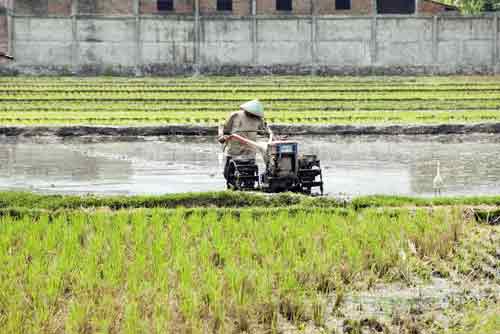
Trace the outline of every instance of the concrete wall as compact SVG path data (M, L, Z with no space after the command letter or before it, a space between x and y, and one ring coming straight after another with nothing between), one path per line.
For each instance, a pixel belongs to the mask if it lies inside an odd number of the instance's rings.
M227 64L232 65L247 65L252 64L253 60L252 29L252 21L247 19L237 20L239 19L227 19L225 20L203 20L200 28L200 54L199 61L202 66L219 66Z
M180 67L193 64L194 60L194 51L195 47L194 42L194 20L183 19L177 20L166 20L159 18L152 18L148 19L144 19L140 21L140 51L141 63L149 66L158 67L165 65L172 67Z
M316 42L316 50L315 54L317 63L323 66L334 66L339 67L346 66L361 67L370 66L372 63L372 28L373 20L369 18L347 19L342 19L334 20L323 18L318 18L316 26L316 32L315 36Z
M17 61L0 69L23 72L43 71L87 73L162 74L201 72L214 73L337 73L495 73L499 60L499 25L497 17L465 17L367 16L352 17L324 16L282 17L262 16L238 18L234 17L133 16L123 17L88 16L60 17L36 17L18 16L12 18L13 25L12 52Z
M136 43L135 41L136 27L134 19L87 19L87 20L77 20L78 60L78 64L83 66L94 65L118 65L126 67L133 67L136 63L135 55Z
M256 60L256 65L308 65L312 64L312 20L295 18L286 20L264 19L257 21L257 43L256 48L257 54Z
M9 17L9 11L11 10L12 6L11 0L0 0L0 53L9 53L9 29L8 27L10 18ZM8 60L0 56L0 64L7 64Z
M72 26L71 19L67 18L58 19L40 18L35 19L31 18L16 18L13 23L14 29L14 48L13 53L16 59L15 64L20 65L51 66L59 66L70 65L72 62L72 47L73 43L72 36Z
M0 14L0 52L7 53L8 51L8 38L7 19L7 15ZM0 60L1 63L4 60Z

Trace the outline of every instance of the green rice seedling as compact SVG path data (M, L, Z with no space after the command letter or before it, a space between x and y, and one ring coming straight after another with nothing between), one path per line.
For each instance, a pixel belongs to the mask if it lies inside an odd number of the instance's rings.
M403 252L412 264L409 268L409 280L433 271L432 259L453 263L453 255L468 235L459 210L349 209L337 210L315 207L308 209L249 209L236 211L227 209L155 209L82 211L78 210L32 215L28 212L18 217L0 216L0 260L3 266L0 275L0 332L14 332L20 329L27 332L180 332L226 332L244 328L262 328L277 330L277 318L283 317L298 325L311 320L321 324L323 311L319 296L334 291L339 297L348 289L366 286L369 280L398 281Z
M93 209L98 208L107 208L113 210L124 208L136 209L141 208L175 208L179 207L190 208L232 208L234 212L240 212L252 206L254 215L261 215L265 213L265 208L276 208L285 207L289 208L289 212L295 214L299 211L304 211L308 212L317 208L322 208L340 211L344 208L351 208L355 210L380 207L402 207L467 206L479 206L483 205L500 206L500 196L476 196L427 198L379 195L355 197L350 202L340 201L334 198L322 197L311 197L288 193L278 194L274 196L267 196L262 194L225 191L217 192L170 194L158 196L96 196L44 195L22 192L0 192L0 215L21 216L28 214L35 216L49 212L54 215L62 214L67 211L77 210L81 208ZM478 220L484 220L487 216L482 211L478 211Z
M280 76L273 79L258 77L250 81L233 78L205 78L201 79L165 78L140 82L124 79L103 82L100 78L93 78L61 80L54 77L37 80L26 78L4 78L0 85L0 122L4 125L101 125L192 124L216 124L223 120L245 100L258 98L265 103L269 122L344 124L422 124L492 122L498 121L500 83L497 78L475 77L473 82L463 77L447 77L439 79L433 77L413 78L348 78L294 77Z

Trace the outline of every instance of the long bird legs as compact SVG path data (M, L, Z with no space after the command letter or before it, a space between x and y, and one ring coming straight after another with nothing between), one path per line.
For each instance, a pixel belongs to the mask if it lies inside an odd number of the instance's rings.
M437 168L436 175L434 178L433 182L434 194L437 195L441 195L441 191L443 187L444 183L444 182L440 174L440 161L437 161Z

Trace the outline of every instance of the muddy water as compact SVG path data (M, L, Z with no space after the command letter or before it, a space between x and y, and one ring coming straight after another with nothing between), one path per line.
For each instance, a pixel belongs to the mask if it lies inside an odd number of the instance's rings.
M116 139L91 138L63 139L25 139L0 137L0 189L28 190L48 193L149 194L222 190L225 184L221 175L222 163L221 147L210 137L168 137ZM341 193L352 195L380 194L421 195L433 194L432 181L435 174L437 160L441 161L441 173L445 183L444 194L451 195L500 194L500 135L482 135L409 136L359 136L347 137L329 136L319 137L309 136L292 138L300 142L301 152L318 154L322 163L327 193L333 195Z

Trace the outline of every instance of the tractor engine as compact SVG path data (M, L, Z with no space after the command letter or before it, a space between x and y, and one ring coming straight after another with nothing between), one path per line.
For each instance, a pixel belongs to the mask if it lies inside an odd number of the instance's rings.
M288 191L296 188L298 181L297 175L298 163L298 144L294 142L277 141L269 143L268 147L266 163L266 171L262 176L262 184L266 186L267 190L271 192L277 192Z

